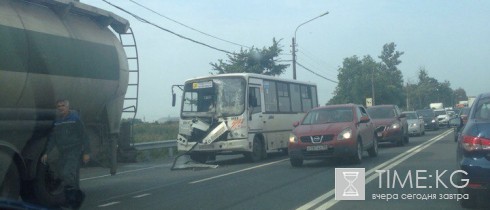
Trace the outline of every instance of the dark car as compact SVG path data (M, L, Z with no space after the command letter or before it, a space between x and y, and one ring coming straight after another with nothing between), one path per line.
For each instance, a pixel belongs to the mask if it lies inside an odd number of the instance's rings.
M368 108L367 110L369 115L372 119L374 124L375 124L378 142L391 142L401 146L409 142L408 124L407 122L406 115L402 113L396 105L377 105Z
M464 184L465 188L459 188L459 193L465 194L469 194L469 199L464 199L460 200L463 207L477 207L481 201L487 200L490 195L490 93L483 94L480 94L475 100L469 112L468 120L458 137L457 156L457 163L460 169L467 173L459 173L461 179L458 179L460 186ZM462 126L460 120L456 118L450 121L451 125Z
M424 121L425 130L439 130L439 122L435 113L434 110L430 109L425 109L421 110L417 110L417 113L418 115L423 117Z
M325 159L335 157L347 157L356 163L361 163L363 151L366 149L371 157L377 156L378 151L377 142L375 137L374 126L370 118L365 109L362 105L348 104L342 105L333 105L320 107L310 110L300 122L295 122L293 130L289 140L288 149L291 166L297 167L303 165L303 160L320 159Z
M463 108L462 108L457 116L459 117L455 118L460 120L460 124L457 125L459 126L453 126L454 128L454 138L456 142L458 138L462 129L466 123L468 119L468 115L470 110L470 107L465 107Z

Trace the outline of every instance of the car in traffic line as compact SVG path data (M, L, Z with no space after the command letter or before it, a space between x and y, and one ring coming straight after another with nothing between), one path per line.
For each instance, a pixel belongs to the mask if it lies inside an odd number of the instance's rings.
M468 120L461 133L458 137L457 155L457 163L460 169L467 173L461 173L457 180L463 184L465 184L465 188L459 188L458 191L461 194L469 194L469 199L460 200L462 206L466 208L475 208L483 201L488 200L490 193L490 93L481 94L476 98L469 112ZM461 120L457 118L450 120L450 124L456 126L461 126Z
M449 127L449 123L450 117L445 109L438 109L434 110L437 120L439 124L439 126L443 127Z
M416 135L418 136L425 135L425 129L423 117L419 116L416 111L408 111L404 112L401 112L406 115L407 119L408 127L408 131L409 135Z
M462 129L466 123L468 119L468 115L470 110L470 107L465 107L463 108L462 108L457 116L459 116L455 119L459 119L460 123L458 126L452 126L454 129L454 138L455 142L457 141L458 137L459 136ZM454 124L453 122L452 124Z
M367 111L373 122L376 128L376 135L379 142L390 142L395 144L399 146L409 143L408 126L406 116L400 110L397 105L376 105L368 108Z
M288 150L290 162L293 167L298 167L303 165L304 160L325 159L336 157L341 157L348 158L355 163L360 163L363 155L363 151L367 150L371 157L377 156L378 152L377 140L375 137L374 126L366 110L362 105L347 104L341 105L332 105L320 107L310 110L301 121L293 123L294 128L290 136L288 146Z
M417 110L418 115L423 117L424 122L424 126L425 130L439 130L439 122L436 117L434 110L430 109L425 109L421 110Z

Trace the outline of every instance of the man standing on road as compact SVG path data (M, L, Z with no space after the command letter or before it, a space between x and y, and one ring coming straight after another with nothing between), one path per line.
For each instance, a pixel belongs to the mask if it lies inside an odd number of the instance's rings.
M46 150L41 159L43 164L47 164L48 155L55 146L59 152L59 156L56 169L57 168L64 187L65 199L65 204L75 209L78 209L83 201L84 197L84 193L79 189L79 178L80 158L83 157L83 162L86 163L91 159L89 155L90 151L89 140L85 130L84 126L77 113L69 109L69 100L59 100L56 102L57 118L54 122L53 132L49 135Z

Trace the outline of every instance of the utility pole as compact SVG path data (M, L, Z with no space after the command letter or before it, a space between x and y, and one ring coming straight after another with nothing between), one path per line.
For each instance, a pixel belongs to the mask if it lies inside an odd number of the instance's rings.
M406 96L407 94L406 99L406 109L407 111L411 110L409 108L409 84L407 81L406 86Z
M292 46L293 66L293 79L296 80L296 51L295 47L296 43L296 35L297 31L301 26L314 20L321 17L326 15L330 13L328 11L324 13L307 21L303 23L302 23L296 27L294 34L294 36L292 40Z
M293 70L293 79L296 80L296 52L295 45L296 45L295 41L295 37L293 37L292 40L292 54Z
M374 81L374 72L375 68L372 69L371 81L372 97L372 106L376 105L375 104L375 96Z

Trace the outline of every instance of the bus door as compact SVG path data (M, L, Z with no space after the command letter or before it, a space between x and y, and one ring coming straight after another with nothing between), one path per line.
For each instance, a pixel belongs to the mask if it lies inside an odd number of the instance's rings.
M263 114L262 115L263 109L262 104L263 98L262 89L262 85L260 80L254 81L251 79L249 86L249 92L248 109L247 114L248 120L249 133L255 134L256 133L262 133L263 131L263 118L262 120Z

